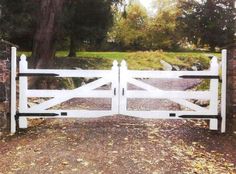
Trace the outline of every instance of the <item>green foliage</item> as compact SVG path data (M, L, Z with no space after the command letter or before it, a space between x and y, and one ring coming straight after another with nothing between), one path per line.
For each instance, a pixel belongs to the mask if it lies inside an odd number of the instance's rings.
M158 49L170 50L171 49L177 49L178 47L178 43L180 39L180 36L177 30L177 23L176 19L179 15L179 11L175 8L171 8L169 9L160 11L152 20L151 18L149 23L148 42L148 47L155 50Z
M106 36L107 31L112 24L113 18L113 6L122 1L122 0L69 0L65 1L62 14L59 22L61 24L58 29L57 40L63 43L57 44L65 46L64 42L68 42L68 38L73 38L75 42L76 46L82 42L86 42L86 43L91 45L95 44L99 44ZM34 36L37 26L37 19L41 16L38 16L39 4L40 0L0 0L0 7L1 11L0 22L0 38L7 40L19 45L21 49L26 50L31 50Z
M147 22L147 13L144 8L137 4L133 4L133 5L128 6L127 11L125 16L123 16L121 12L117 14L115 24L109 34L109 40L111 40L120 46L120 47L125 48L131 50L135 50L142 49L145 45L146 32Z
M76 48L82 44L99 45L105 39L107 31L112 24L113 20L113 14L112 5L119 2L119 0L99 0L93 1L95 0L72 0L67 2L64 9L62 22L64 27L64 32L65 36L70 38L70 52L75 52L71 55L75 54Z
M64 64L70 64L70 61L73 62L72 65L87 69L88 68L98 69L102 68L109 69L111 66L113 60L118 60L120 63L122 59L126 60L130 69L162 69L162 65L160 64L160 60L164 60L172 65L176 65L182 68L192 68L190 67L199 62L206 70L209 66L209 62L210 60L205 52L171 52L153 51L149 51L127 52L77 52L78 58L72 58L69 60L65 58L68 52L62 51L56 53L57 57L61 57L64 61ZM213 54L219 57L221 54ZM78 63L74 63L75 60L78 60ZM69 62L68 63L64 60L65 59Z
M11 41L13 43L21 46L21 48L28 49L28 50L32 48L32 38L33 38L36 27L37 15L37 10L39 1L37 0L16 0L18 1L12 0L0 0L0 8L1 12L0 19L0 38Z
M173 8L175 5L177 1L175 0L152 0L152 3L153 9L156 9L158 13L163 13L161 12L167 11Z
M117 60L120 61L124 59L128 62L129 68L134 69L161 69L162 65L160 64L160 60L164 60L169 63L175 65L179 66L183 68L189 68L197 63L201 63L203 66L203 68L208 68L210 59L208 57L209 53L201 52L175 52L153 51L149 51L127 52L77 52L78 57L71 58L67 58L68 52L66 51L59 51L55 54L60 60L61 64L67 65L71 65L73 67L77 66L85 69L90 68L96 69L105 68L110 68L113 60ZM31 52L18 52L18 57L23 53L27 55L31 55ZM215 56L220 57L220 53L210 53Z
M188 38L188 40L199 46L203 46L207 43L213 51L216 46L221 47L234 42L235 23L234 0L208 0L200 2L196 0L187 1L189 0L181 0L179 8L181 10L182 14L179 20L181 24L180 27L182 30L182 35Z
M128 63L130 69L162 69L162 65L160 64L160 60L163 60L173 65L176 65L182 68L190 68L195 64L199 62L203 65L204 69L205 68L209 67L209 58L203 53L176 53L172 52L152 51L146 51L144 52L136 52L128 54L127 58L126 59Z
M109 40L110 40L119 45L121 49L132 50L152 50L165 49L163 50L177 49L179 44L180 36L177 30L177 18L180 14L178 9L173 5L171 0L166 0L165 3L158 2L154 3L161 4L165 8L161 10L154 16L148 16L146 11L140 4L136 3L132 4L128 6L124 17L123 12L117 14L115 24L109 34Z

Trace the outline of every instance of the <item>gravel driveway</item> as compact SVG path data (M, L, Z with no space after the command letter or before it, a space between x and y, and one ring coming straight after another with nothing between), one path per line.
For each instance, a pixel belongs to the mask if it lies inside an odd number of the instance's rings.
M169 120L162 120L142 119L118 115L94 119L58 119L36 120L33 126L12 136L1 137L0 144L0 173L4 174L9 173L26 174L43 173L68 174L72 173L87 174L181 174L187 173L200 174L231 174L236 173L236 138L235 134L221 134L214 131L209 131L207 123L203 121ZM185 80L181 84L177 81L162 81L162 83L148 80L148 83L152 84L160 88L185 90L196 85L200 81ZM165 102L163 107L169 107L174 108L179 106L170 105ZM105 103L100 103L99 108L107 104ZM154 101L152 105L161 105ZM135 107L139 107L139 103L135 103ZM86 107L86 100L84 104Z

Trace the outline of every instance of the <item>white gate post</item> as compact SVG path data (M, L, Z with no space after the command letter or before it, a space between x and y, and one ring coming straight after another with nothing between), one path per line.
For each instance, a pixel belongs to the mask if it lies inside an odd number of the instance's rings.
M218 115L218 85L219 87L218 83L219 83L218 79L211 79L210 82L210 108L209 108L212 114L214 115ZM213 74L213 75L218 76L219 74L219 67L217 59L217 57L213 57L211 61L211 65L210 69ZM218 130L218 119L210 119L210 130Z
M11 119L10 130L13 135L16 131L16 118L15 120L16 112L16 71L17 67L16 58L17 60L16 53L16 47L12 47L11 50L11 114L10 112L11 116Z
M112 102L112 106L111 107L112 112L118 114L119 110L118 107L119 109L119 70L118 63L115 59L113 62L112 71L112 84L111 88L113 92Z
M27 105L27 96L28 84L28 80L26 76L20 76L19 79L19 112L22 113L26 112L28 106ZM28 68L28 63L25 55L21 55L19 65L19 73L26 73ZM26 117L20 117L19 120L19 128L27 128L27 121Z
M119 104L120 102L119 110L119 114L125 114L125 113L127 109L127 100L126 96L127 88L127 80L128 76L127 71L128 73L127 64L125 60L122 60L120 70L120 82L119 97L120 97Z
M223 49L225 50L222 50L222 78L221 95L221 116L222 120L221 121L221 132L224 133L225 133L226 129L226 86L227 80L226 82L227 78L227 50Z

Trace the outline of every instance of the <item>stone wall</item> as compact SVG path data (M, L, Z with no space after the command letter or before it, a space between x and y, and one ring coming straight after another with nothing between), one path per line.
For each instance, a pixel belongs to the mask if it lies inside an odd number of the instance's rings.
M9 130L10 114L9 115L10 111L10 54L11 44L10 44L6 42L0 41L0 134L1 132Z
M236 44L235 44L228 46L227 51L227 127L226 125L227 130L231 132L235 132L236 130Z

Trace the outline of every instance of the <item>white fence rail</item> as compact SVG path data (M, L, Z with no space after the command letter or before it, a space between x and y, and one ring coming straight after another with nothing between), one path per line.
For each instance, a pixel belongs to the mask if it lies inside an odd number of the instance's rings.
M111 70L69 70L47 69L29 69L26 56L22 55L19 62L19 74L16 73L17 66L16 59L16 48L12 48L12 63L11 86L11 131L13 134L16 130L16 119L19 119L19 128L27 128L27 118L39 118L43 117L52 118L80 118L97 117L120 114L137 117L146 118L171 119L184 119L188 118L195 119L205 119L210 120L210 130L218 130L218 122L221 121L220 131L225 133L226 111L226 102L225 98L226 88L226 50L222 50L222 67L220 67L215 56L211 61L210 69L202 71L149 71L129 70L125 61L121 62L120 68L115 60ZM97 78L97 80L71 90L28 89L28 76L42 76L65 77L88 78ZM160 89L141 80L142 78L165 79L182 79L189 78L210 79L210 88L206 91L173 91ZM73 98L103 98L110 99L111 105L110 110L100 110L78 109L74 110L62 109L51 109L51 108ZM174 110L130 110L128 107L128 99L166 99L184 107L187 109L178 111ZM218 113L219 77L219 68L222 72L221 103L221 114ZM40 98L51 98L39 104L36 104L31 107L28 106L28 98ZM202 107L190 101L190 99L209 100L209 107ZM16 93L16 79L19 78L19 103L18 110L16 103L17 98ZM127 88L131 84L143 90L131 89ZM99 88L110 83L112 88L108 89Z

